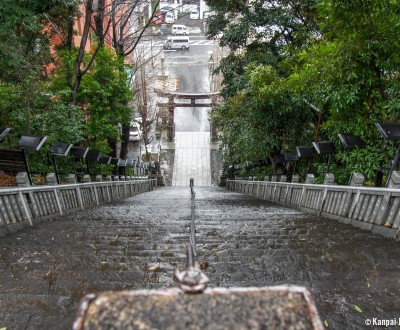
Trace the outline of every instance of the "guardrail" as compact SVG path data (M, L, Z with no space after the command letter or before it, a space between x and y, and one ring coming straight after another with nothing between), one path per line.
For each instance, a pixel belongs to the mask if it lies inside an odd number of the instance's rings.
M0 189L0 237L17 231L28 225L33 225L34 220L49 218L84 209L88 207L94 206L118 200L143 192L153 190L156 185L156 179L147 179L145 180L119 181L111 181L75 184L19 188L14 188Z
M277 182L230 180L228 179L226 187L230 190L250 195L286 206L298 208L298 209L324 217L333 219L359 227L363 229L369 230L387 237L394 237L398 232L400 225L400 189L358 187L331 185L304 184Z

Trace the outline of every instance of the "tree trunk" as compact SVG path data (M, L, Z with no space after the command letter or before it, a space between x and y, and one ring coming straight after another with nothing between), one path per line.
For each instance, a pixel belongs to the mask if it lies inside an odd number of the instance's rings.
M105 4L105 0L98 0L98 5L97 14L94 19L95 20L96 30L95 32L99 39L100 46L104 44L105 35L104 32L104 18Z
M70 51L72 48L74 31L73 28L74 28L75 12L75 8L72 4L68 7L69 11L69 15L67 33L67 39L66 46Z
M82 72L81 67L85 51L85 47L87 43L88 38L91 24L92 10L93 0L87 0L85 11L86 11L85 15L85 19L83 31L77 57L75 61L74 69L75 77L75 81L72 88L70 98L70 115L74 114L73 113L76 100L76 95L78 91L82 77Z
M130 125L124 125L123 123L122 128L122 138L121 147L120 158L125 159L126 159L128 153L129 137L130 129Z

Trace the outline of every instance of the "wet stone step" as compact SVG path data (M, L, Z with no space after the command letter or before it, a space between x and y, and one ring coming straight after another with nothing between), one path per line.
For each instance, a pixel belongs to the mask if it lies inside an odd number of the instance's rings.
M44 295L49 294L50 285L47 281L43 280L32 280L28 274L27 278L15 279L6 279L0 288L1 291L4 291L3 286L9 285L12 280L13 284L11 288L7 290L8 293L17 294L25 294L40 295Z
M70 329L77 305L84 294L108 290L165 288L177 286L172 277L174 269L185 264L185 245L189 242L191 222L190 211L191 204L189 187L163 187L150 192L134 196L122 202L105 205L44 222L0 240L0 290L2 302L0 308L0 327L11 329ZM347 225L278 206L252 197L234 193L218 187L206 188L195 187L197 204L195 209L197 257L200 262L208 262L209 268L204 271L210 279L210 287L242 287L287 284L307 286L313 290L323 318L332 329L364 328L364 319L376 314L396 317L400 304L400 285L397 274L400 269L400 247L396 242ZM51 306L47 319L43 310ZM353 305L359 306L363 312L358 312ZM70 303L61 303L66 296ZM18 304L13 319L13 307ZM8 313L3 312L4 305Z
M15 329L24 329L28 330L45 329L53 329L54 325L58 324L57 330L70 330L71 327L68 327L67 324L72 324L74 320L75 316L73 315L66 315L50 316L52 315L44 316L38 316L30 314L17 314L13 313L9 314L0 312L0 319L3 320L4 324L11 324L15 325ZM60 323L60 318L62 318L64 322Z
M0 309L2 313L9 313L24 314L29 313L35 315L51 316L57 315L61 315L60 311L65 311L71 305L72 301L71 297L67 296L46 295L26 294L15 294L11 293L6 295L4 294L0 294Z

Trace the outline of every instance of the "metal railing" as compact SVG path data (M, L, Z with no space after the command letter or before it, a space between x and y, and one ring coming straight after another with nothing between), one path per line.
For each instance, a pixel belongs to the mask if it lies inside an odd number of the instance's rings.
M375 232L388 237L394 237L397 231L400 227L400 189L341 186L335 185L301 184L295 183L256 181L232 180L227 180L227 188L230 190L250 195L283 205L298 208L304 211L328 218L335 219L345 223L350 223L355 226Z
M144 180L121 181L111 181L75 184L19 188L14 188L0 189L0 237L16 231L22 227L28 225L33 225L35 219L43 219L62 215L66 213L82 210L88 207L94 206L122 199L139 193L153 190L157 183L155 179L142 179Z

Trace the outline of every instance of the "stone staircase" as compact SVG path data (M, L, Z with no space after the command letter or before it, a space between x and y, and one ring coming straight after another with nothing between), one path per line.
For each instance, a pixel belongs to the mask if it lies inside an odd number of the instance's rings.
M137 195L120 202L86 210L41 223L0 240L0 328L15 329L70 329L75 318L76 309L80 300L85 294L111 290L135 290L177 286L172 277L174 269L185 263L185 247L189 242L191 222L191 199L189 187L163 187L150 192ZM210 279L210 287L240 287L293 284L309 287L313 292L323 320L332 329L363 328L365 319L375 317L389 319L400 316L400 308L400 245L395 241L331 220L322 219L305 213L275 205L257 198L232 192L218 187L196 187L196 227L195 238L198 260L210 264L205 272Z

